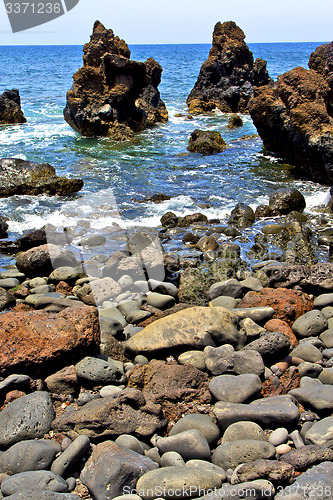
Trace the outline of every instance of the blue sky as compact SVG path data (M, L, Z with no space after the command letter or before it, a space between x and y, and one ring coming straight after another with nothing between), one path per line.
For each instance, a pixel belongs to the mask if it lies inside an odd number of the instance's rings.
M277 0L273 2L269 0L165 0L161 2L157 0L123 0L122 2L110 0L80 0L78 5L68 13L44 25L18 33L12 34L4 4L0 2L0 45L18 45L23 44L36 45L70 44L81 45L89 39L93 23L97 19L130 44L179 43L211 43L212 28L217 21L234 20L245 32L247 42L306 41L331 41L333 37L333 0L327 0Z

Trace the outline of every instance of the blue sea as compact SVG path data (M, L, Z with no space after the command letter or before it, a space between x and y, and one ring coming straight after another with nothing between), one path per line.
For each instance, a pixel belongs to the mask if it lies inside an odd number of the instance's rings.
M66 95L72 84L72 75L82 64L82 46L2 46L0 52L0 66L1 70L0 93L9 88L19 88L22 107L27 120L26 124L0 127L0 157L16 157L37 162L47 162L55 167L58 175L84 178L84 188L79 194L66 198L42 196L35 197L19 196L0 200L0 213L8 218L11 238L29 229L41 227L48 222L60 227L75 226L78 220L88 220L98 232L117 223L123 228L136 227L157 227L162 214L170 210L179 215L201 211L211 218L220 218L222 222L239 201L255 207L268 201L269 195L278 188L293 185L302 191L307 201L307 211L314 212L323 205L329 188L307 181L296 180L292 174L293 169L278 159L264 154L260 138L252 136L257 133L249 116L243 115L244 126L230 131L227 126L229 116L220 112L187 120L186 99L196 80L201 66L208 56L210 45L195 45L135 45L130 47L132 59L144 61L149 57L155 58L163 67L162 81L159 88L169 113L169 122L138 134L133 141L116 144L106 138L92 139L82 138L69 127L63 118ZM297 66L307 67L309 56L321 42L305 43L267 43L249 44L253 54L266 60L271 77L276 79L278 75ZM189 154L186 150L190 133L197 128L219 131L230 147L224 153L208 156ZM156 193L165 193L172 197L169 201L157 205L152 203L137 203L140 199Z

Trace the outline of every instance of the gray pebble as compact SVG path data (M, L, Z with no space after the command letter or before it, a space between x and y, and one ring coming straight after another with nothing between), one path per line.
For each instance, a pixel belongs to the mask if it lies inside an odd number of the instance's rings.
M323 368L321 365L304 361L304 362L300 363L297 367L301 377L310 377L315 378L319 375Z
M89 451L90 447L90 441L87 436L81 435L76 438L62 453L53 463L51 467L51 472L60 476L63 476L65 472L69 469L76 463Z
M238 440L223 444L217 447L212 456L212 462L226 470L226 469L231 468L233 469L242 463L250 462L261 459L271 459L275 457L276 451L274 446L266 441L261 441L250 439L246 440Z
M187 460L196 458L206 460L210 460L210 449L207 441L200 431L192 429L167 437L158 439L156 445L162 454L168 451L176 451L182 456L184 460Z
M56 454L56 453L60 451L60 446L54 441L40 439L42 440L31 440L21 441L13 445L7 450L0 454L0 472L12 475L22 472L48 469Z
M187 430L195 429L201 432L206 439L209 445L216 442L220 436L220 431L213 418L208 415L202 414L195 413L191 414L188 414L176 422L169 433L169 437L178 434Z
M309 342L304 343L300 344L290 353L291 356L298 357L304 360L305 361L312 363L319 361L321 361L323 358L321 351Z
M109 398L110 397L114 398L119 396L123 391L123 389L117 386L112 385L108 385L103 387L102 388L100 391L100 396L103 397Z
M288 438L288 430L285 428L279 428L275 430L270 434L268 441L275 446L278 446L287 442Z
M127 434L122 434L122 435L118 437L115 441L115 443L142 455L144 455L144 448L141 442L135 437L131 435Z
M65 480L49 471L44 470L32 471L19 473L8 477L1 483L1 491L3 495L8 496L26 490L47 490L55 492L64 493L68 491L68 485Z
M333 348L333 329L328 329L326 330L320 334L319 338L324 344L326 348Z
M300 337L309 337L318 335L328 328L328 322L326 318L321 311L315 309L308 312L298 318L292 325L292 329L295 334Z
M256 375L252 374L245 374L236 376L232 375L221 375L213 378L209 384L209 389L213 396L219 401L223 401L235 403L243 403L256 394L261 391L262 386L260 378Z
M123 383L126 378L123 371L116 362L106 361L101 359L88 356L75 365L76 372L78 377L87 381L94 383L94 384L115 382L118 383Z
M222 444L238 440L248 439L252 439L262 441L268 441L265 433L263 430L257 423L249 421L240 421L232 424L225 430L222 440Z
M181 466L185 465L185 463L182 457L179 453L172 451L171 451L164 453L161 457L161 462L160 460L161 467L176 466Z

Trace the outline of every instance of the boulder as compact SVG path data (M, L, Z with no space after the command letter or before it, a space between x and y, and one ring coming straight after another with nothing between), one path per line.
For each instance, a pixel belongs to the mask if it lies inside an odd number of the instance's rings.
M90 438L105 437L115 437L125 433L130 434L134 434L139 437L147 437L152 435L158 430L164 428L167 422L160 405L148 402L140 391L133 389L127 389L115 397L105 397L91 400L75 412L66 412L58 416L54 421L52 427L56 432L62 432L68 435L72 439L83 434Z
M3 288L0 287L0 311L2 311L11 307L13 307L16 305L16 301L14 296L9 292Z
M19 270L28 277L47 276L56 268L66 266L74 266L78 264L74 254L70 251L53 244L44 244L30 249L24 252L19 253L16 257L16 264Z
M38 439L29 440L21 441L13 445L0 455L0 473L4 473L11 475L26 471L41 470L45 470L49 468L57 452L60 452L60 445L50 440Z
M86 485L96 500L110 500L118 496L130 491L135 488L136 483L139 478L149 471L156 469L157 465L150 459L111 441L106 441L95 446L93 451L81 473L80 478L81 482Z
M0 198L16 195L35 195L44 194L65 196L78 191L83 187L83 180L79 179L70 179L56 176L54 167L46 163L39 164L15 158L5 158L0 160Z
M313 309L313 300L306 294L296 290L264 288L258 292L251 291L247 293L237 307L238 308L246 308L253 307L270 306L275 310L273 318L283 320L290 324L291 324L300 316Z
M19 91L18 89L13 89L11 90L5 90L0 96L0 124L11 124L24 123L27 121L22 111L21 106Z
M215 25L213 35L213 43L207 60L203 63L196 83L187 99L187 103L191 114L198 114L218 108L223 112L247 112L248 103L253 91L253 86L267 85L271 81L266 68L266 62L259 58L254 62L252 53L244 41L245 36L242 30L231 20L222 24L219 22Z
M305 292L317 295L329 291L333 290L333 263L329 262L321 263L311 265L296 265L280 266L282 265L271 266L269 270L269 287L278 288L292 288L298 286Z
M296 165L296 170L299 175L325 184L333 182L333 140L332 109L333 41L332 43L317 48L316 52L310 57L309 70L298 67L278 77L277 82L270 86L266 85L255 89L253 97L249 103L250 114L266 149L276 154L292 164Z
M276 212L281 215L285 215L291 212L295 211L299 212L303 212L306 206L305 198L297 189L293 188L283 188L277 190L270 195L269 202L269 207Z
M239 228L247 227L252 225L255 220L255 215L253 209L249 206L243 203L238 203L235 208L231 211L231 215L228 221L228 224L233 225Z
M138 132L159 122L165 122L168 118L168 113L157 89L161 79L162 68L154 59L150 58L144 63L130 60L130 51L125 41L118 38L111 29L107 30L98 20L93 27L93 32L90 38L90 42L84 45L83 66L73 76L74 83L71 89L67 93L67 102L64 111L65 120L76 131L82 135L90 137L101 136L108 136L115 140L125 140L133 137L134 132Z
M57 314L48 313L41 311L9 312L0 316L0 364L2 373L9 372L30 373L35 375L52 370L53 366L59 368L67 363L79 358L86 352L96 349L99 343L99 327L97 309L79 304L74 307L68 308Z
M0 216L0 238L4 238L8 237L7 231L9 226L6 219L4 217Z
M227 149L227 145L223 139L218 131L205 131L197 129L192 132L189 140L188 151L196 153L200 153L204 155L208 155L221 152Z
M228 343L236 346L241 347L244 342L244 334L239 328L239 319L235 314L221 307L194 307L185 309L171 315L157 320L125 342L125 348L127 352L138 354L141 353L153 353L165 350L174 350L181 348L203 348L208 345L214 346L215 342L222 343Z

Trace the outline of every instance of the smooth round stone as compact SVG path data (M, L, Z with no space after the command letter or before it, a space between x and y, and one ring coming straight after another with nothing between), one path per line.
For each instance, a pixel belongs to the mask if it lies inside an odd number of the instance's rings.
M141 497L135 494L124 494L113 498L113 500L142 500Z
M205 364L204 353L201 351L187 351L183 353L178 357L178 363L182 365L191 365L200 370L205 370L206 365Z
M196 245L196 247L204 253L210 250L215 251L218 247L219 246L217 242L214 237L210 236L205 236L201 238L200 239Z
M106 398L115 398L119 396L123 391L120 387L112 385L108 385L103 387L102 388L100 391L100 396Z
M266 441L261 441L250 439L246 440L237 440L219 445L213 453L212 462L226 470L230 468L233 469L242 463L249 462L261 459L270 459L274 458L276 454L276 450L274 446Z
M74 466L77 462L87 454L90 448L90 441L88 437L84 435L81 435L76 438L61 454L53 463L51 467L51 472L59 476L63 476L67 469L69 469Z
M148 305L150 305L157 308L162 310L170 308L175 304L175 300L173 296L161 294L156 292L150 292L152 293L148 294L147 301Z
M116 302L119 303L123 301L128 300L132 297L132 293L128 290L118 295L115 299Z
M60 447L57 442L42 439L40 440L28 440L19 442L10 447L8 450L0 454L0 473L5 473L12 475L22 472L37 470L45 470L49 468L55 456L60 451Z
M299 344L296 348L291 351L290 355L293 357L297 357L304 360L309 362L312 363L319 361L321 361L323 358L321 351L309 342Z
M119 303L118 309L125 318L129 313L131 313L132 311L136 311L140 310L140 306L138 302L133 300L126 300Z
M216 307L223 307L227 309L232 309L236 308L237 304L237 300L235 298L228 296L219 296L209 302L209 306Z
M33 289L34 288L45 285L47 285L47 279L41 277L37 277L30 280L29 281L29 287Z
M155 292L167 295L171 295L172 297L176 297L178 293L178 289L173 283L167 282L162 282L157 280L151 279L148 280L149 289Z
M287 442L288 438L288 430L285 428L278 428L270 434L268 441L276 447Z
M272 318L275 312L273 308L269 306L262 306L260 307L246 308L236 309L232 309L232 313L233 312L241 319L250 318L255 322L260 324L265 322Z
M333 329L330 329L326 330L320 334L319 338L324 344L326 348L333 348Z
M333 317L332 317L327 320L328 324L328 329L333 329Z
M161 467L176 466L181 466L185 465L185 463L182 457L179 453L171 451L164 453L161 457L161 461L160 463Z
M121 287L123 290L129 288L131 288L133 284L133 279L128 275L123 275L118 279L118 283Z
M305 440L304 438L306 444L312 444L320 446L326 446L331 447L333 440L333 416L330 416L313 423L313 424L307 431L305 435Z
M75 281L79 279L85 274L82 269L81 267L80 267L63 266L56 269L50 274L49 279L52 281Z
M68 485L68 491L70 492L74 490L76 486L76 479L74 477L70 477L66 479L66 481Z
M122 434L122 435L118 437L115 441L115 443L142 455L144 455L144 448L141 442L135 437L131 435L127 434Z
M323 357L324 358L329 359L333 357L333 348L329 348L331 349L324 349L323 353L322 351Z
M156 445L162 454L168 451L176 451L182 456L184 460L187 460L196 458L206 460L210 460L210 449L207 441L201 432L195 429L185 431L163 438L158 439Z
M55 286L53 285L41 285L32 289L31 292L33 294L37 294L42 295L51 293L55 291Z
M80 246L90 246L88 247L99 246L104 245L106 242L106 238L102 235L97 234L95 235L91 235L84 238L77 244Z
M24 281L25 277L24 273L21 273L16 267L13 269L9 269L0 273L0 275L1 279L5 279L10 278L18 279L20 282Z
M318 378L321 383L326 384L333 385L333 368L324 368L320 374Z
M145 319L149 318L152 314L151 312L142 310L137 310L139 311L133 311L126 316L126 321L131 324L135 324L145 320Z
M319 375L323 368L321 365L314 363L306 362L302 362L304 363L300 363L297 367L301 377L308 377L315 378Z
M33 308L40 299L46 297L44 296L49 294L45 293L42 293L44 294L32 294L25 297L25 302L29 305L33 306Z
M300 386L301 388L310 387L310 386L312 387L317 385L321 386L322 384L317 378L313 378L306 376L304 378L303 376L300 382Z
M220 475L222 481L226 480L226 473L223 468L220 467L216 465L206 461L197 459L193 459L186 462L187 467L188 466L197 467L201 469L206 470L212 471Z
M143 355L137 355L134 359L134 364L136 364L145 365L149 363L149 361L147 357Z
M120 383L124 382L125 378L123 370L124 369L120 369L119 364L114 361L106 361L102 359L88 356L75 365L75 369L78 377L80 378L96 384L101 383L115 382Z
M268 235L273 235L281 233L284 229L284 226L283 226L279 224L271 224L264 226L262 229L262 233Z
M3 278L5 279L0 279L0 287L5 289L9 289L14 288L19 285L20 285L20 281L18 279L14 278Z
M253 291L260 291L263 287L262 282L257 278L255 278L251 276L250 276L245 279L241 281L240 282L244 289L244 290Z
M328 323L327 318L323 315L321 311L315 309L308 312L298 318L293 324L292 329L295 334L300 337L306 337L317 336L321 333L328 328Z
M324 307L321 311L327 319L332 318L333 316L333 306L326 306L328 307Z
M170 431L169 436L172 436L188 430L195 429L201 432L207 441L209 445L216 442L220 436L220 431L213 418L208 415L194 413L186 415L184 417L177 421Z
M276 451L277 455L283 455L290 452L292 448L287 444L281 444L278 446L276 446Z
M260 441L268 441L265 433L263 430L257 423L249 421L240 421L234 423L227 427L223 435L222 444L234 441L252 439Z
M317 308L322 308L324 307L333 305L333 293L326 293L328 294L324 294L320 295L314 299L314 307Z
M1 492L6 496L12 495L27 490L46 490L54 492L65 493L68 491L68 485L65 480L49 471L43 470L37 471L30 471L19 473L8 477L1 483Z
M262 386L260 378L254 374L245 374L243 375L222 375L212 378L209 384L209 389L213 396L219 401L223 401L233 403L243 403L256 394L261 391Z

